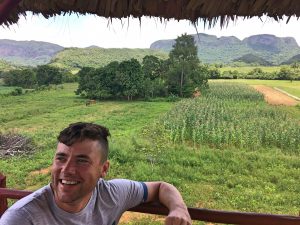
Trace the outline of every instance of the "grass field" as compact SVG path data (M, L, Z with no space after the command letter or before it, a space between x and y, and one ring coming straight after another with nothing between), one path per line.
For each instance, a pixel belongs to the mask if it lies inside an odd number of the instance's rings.
M112 166L108 178L120 177L143 181L148 180L164 180L173 184L178 187L189 206L214 209L246 211L283 214L298 215L300 208L300 170L299 151L293 147L287 149L277 145L267 147L251 148L234 144L216 145L211 142L195 142L186 135L182 141L175 141L170 131L162 121L169 121L164 117L176 109L175 105L182 104L187 100L175 104L167 102L152 102L102 101L88 107L84 105L86 100L73 95L77 84L65 84L63 89L44 91L18 96L0 97L1 110L0 115L0 129L2 133L17 132L31 137L37 146L37 152L29 156L6 159L0 159L0 170L8 176L8 187L34 190L48 183L50 179L49 173L36 173L32 171L50 167L56 144L56 137L59 131L70 123L78 121L87 121L99 123L110 128L112 136L110 140L111 144L110 158ZM231 100L230 105L225 100L206 114L211 122L220 108L222 113L222 104L238 110L239 116L243 117L242 104L252 108L252 103L242 103L239 99L240 93L236 92L236 99ZM298 114L286 112L282 107L274 108L268 112L278 115L282 115L294 121L299 120ZM150 222L144 219L137 219L129 224L162 224L159 222ZM258 95L254 103L260 107L267 107ZM299 122L292 125L285 125L286 130L299 128ZM225 107L223 113L228 118L232 116ZM205 104L204 98L201 107L211 108L211 104ZM251 119L244 113L244 120ZM175 119L178 114L174 114L171 118ZM297 113L300 109L292 107ZM259 113L253 116L260 117Z
M237 83L241 83L251 85L264 85L272 87L276 87L285 91L292 95L296 96L296 97L300 98L300 81L295 81L277 80L259 80L239 79L235 79L227 80L221 79L219 80L210 80L210 82L219 82L223 83L224 82L228 82L233 83L231 82Z
M0 83L0 95L7 94L11 93L15 88L15 87L1 86L1 81Z

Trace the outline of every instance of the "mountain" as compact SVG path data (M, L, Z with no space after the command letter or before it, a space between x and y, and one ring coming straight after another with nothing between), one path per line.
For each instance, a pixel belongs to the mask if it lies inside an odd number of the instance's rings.
M289 59L288 60L281 63L283 65L295 63L300 63L300 54L298 54L294 56Z
M154 55L160 58L164 59L168 58L168 54L176 40L160 40L151 44L150 49L107 49L92 45L86 48L66 48L52 43L33 41L17 41L0 39L0 60L5 60L11 65L28 65L33 66L50 63L61 68L72 69L77 70L85 66L100 67L112 61L120 61L127 60L131 58L136 58L141 62L144 55ZM247 62L260 65L260 64L267 65L270 63L274 65L279 65L296 55L300 54L300 48L294 38L288 37L281 38L267 34L251 36L241 40L233 36L223 37L219 37L202 33L192 35L198 48L198 55L201 61L205 63L223 63L228 64L237 61ZM10 68L6 65L1 67Z
M121 61L128 60L134 58L141 62L144 56L149 55L153 55L159 58L164 59L168 59L168 53L157 50L149 49L128 49L124 48L122 49L112 48L108 49L92 46L85 48L68 48L64 50L57 53L52 59L50 64L62 68L69 69L73 69L77 70L83 67L100 67L108 64L113 61Z
M245 55L244 55L238 58L233 60L233 62L241 62L247 64L249 64L257 66L272 66L272 63L269 62L261 57L257 56L253 54L247 54Z
M273 64L277 65L286 60L297 54L300 54L300 48L294 38L290 37L286 37L282 38L267 34L258 35L254 35L241 40L233 36L223 37L218 37L214 35L210 35L202 33L192 35L198 48L198 55L201 61L205 63L230 63L234 60L248 54L251 54L261 58ZM167 52L171 50L175 40L171 39L169 40L160 40L155 42L151 44L150 49L158 49Z
M17 41L4 39L0 39L0 58L13 64L34 66L48 63L55 54L64 49L63 47L58 45L46 42L30 41Z

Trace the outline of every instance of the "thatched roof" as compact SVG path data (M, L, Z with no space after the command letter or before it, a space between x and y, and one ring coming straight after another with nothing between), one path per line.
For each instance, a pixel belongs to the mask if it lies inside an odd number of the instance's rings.
M22 0L0 0L0 23L7 25L17 23L20 15L26 16L26 11L30 11L36 14L40 13L47 18L52 16L75 12L81 14L93 14L108 18L125 18L130 16L137 17L148 16L155 17L159 17L163 19L169 19L173 18L178 20L185 19L189 20L194 23L200 21L204 21L209 26L213 26L219 21L221 26L226 25L230 20L234 20L239 16L250 18L254 16L261 16L265 15L272 17L276 20L282 19L284 15L288 17L295 16L300 17L300 7L299 0Z

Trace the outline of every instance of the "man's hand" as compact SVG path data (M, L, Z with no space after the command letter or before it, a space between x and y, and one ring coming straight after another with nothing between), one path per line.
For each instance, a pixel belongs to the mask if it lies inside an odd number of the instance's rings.
M173 185L163 182L146 182L145 184L147 185L148 191L148 197L147 202L158 201L169 209L169 213L165 221L165 225L190 225L192 224L191 219L186 206L179 192Z
M180 209L174 210L171 212L170 212L165 221L165 225L190 225L192 224L190 216L187 210L188 209L182 209L178 208Z

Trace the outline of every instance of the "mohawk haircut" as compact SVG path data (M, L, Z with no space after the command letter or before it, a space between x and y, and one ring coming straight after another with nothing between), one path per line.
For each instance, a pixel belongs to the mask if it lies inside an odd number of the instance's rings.
M76 122L78 123L73 123L63 130L62 130L57 138L58 141L68 146L70 146L77 142L81 142L87 139L94 140L98 141L101 145L103 150L102 149L103 157L103 161L106 161L108 157L108 136L110 136L110 134L109 130L105 127L97 124L84 122Z

